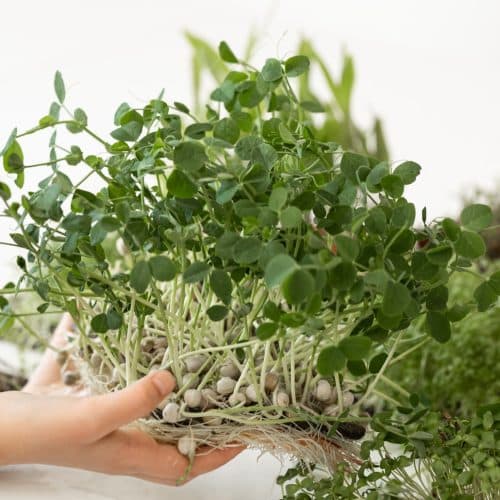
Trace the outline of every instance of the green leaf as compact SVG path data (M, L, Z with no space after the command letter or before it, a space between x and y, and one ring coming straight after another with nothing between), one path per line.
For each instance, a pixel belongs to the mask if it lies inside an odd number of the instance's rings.
M440 266L446 266L452 257L453 255L453 250L450 246L443 245L431 249L426 253L427 259L433 264Z
M292 133L286 126L284 123L280 122L278 126L279 135L283 141L284 142L290 144L296 144L297 141Z
M280 79L282 76L282 70L281 63L279 60L271 58L272 59L267 59L261 71L261 75L264 81L269 82L273 82Z
M235 55L229 46L225 41L221 41L218 48L219 54L222 60L223 60L230 63L237 63L238 61L237 57Z
M255 237L248 237L239 239L234 246L233 251L233 258L237 263L242 264L250 264L257 261L259 259L262 245L261 240Z
M4 146L0 152L0 156L3 156L7 150L8 150L15 140L17 136L17 128L14 128L11 132Z
M361 155L354 153L347 152L342 155L340 166L341 170L348 179L354 184L358 184L358 178L357 174L358 170L362 167L369 167L369 160L365 157Z
M451 328L450 323L446 315L440 312L435 312L431 311L426 314L426 329L429 334L436 340L441 343L445 343L450 339L451 335Z
M405 185L411 184L416 181L416 179L420 173L421 169L420 165L412 161L406 161L401 164L395 169L393 173L401 178Z
M461 230L459 225L453 220L449 218L445 218L442 222L442 226L445 233L448 238L449 239L453 242L455 242L459 237L461 233Z
M169 192L174 196L178 198L184 199L191 198L197 193L198 188L196 184L189 179L185 173L178 169L174 169L170 175L167 180L167 188Z
M400 198L404 191L404 184L401 178L396 175L392 174L384 177L381 181L381 185L385 192L390 196L394 198Z
M356 336L350 336L345 338L341 340L338 346L339 348L344 354L348 360L353 360L358 361L363 359L367 357L370 351L371 346L372 342L370 338L365 336L358 335Z
M277 331L279 326L277 323L271 322L260 324L256 331L256 335L261 341L265 341L272 337Z
M283 229L292 229L300 226L303 220L302 213L300 209L294 206L289 206L282 211L280 215L280 219Z
M23 171L24 165L24 158L22 150L20 145L15 139L6 150L3 155L3 162L4 170L8 173L19 173Z
M489 284L498 295L500 295L500 271L497 271L491 275L488 281Z
M369 367L369 372L374 374L379 372L384 364L387 358L388 357L386 353L380 353L375 356L370 360Z
M286 203L288 195L288 190L282 186L274 188L269 197L268 206L273 210L277 212L281 210Z
M278 254L269 261L266 267L264 279L268 287L271 288L281 285L298 267L297 263L293 258L286 254Z
M0 182L0 199L1 197L4 201L8 201L10 199L11 195L11 191L8 185L2 182Z
M184 134L193 139L197 140L201 139L205 136L206 132L212 130L213 125L209 123L194 123L185 128Z
M476 233L468 231L463 231L454 245L456 251L459 255L468 259L475 259L483 256L486 251L486 247L484 241L482 237Z
M321 351L318 357L317 364L317 370L319 374L325 377L331 376L335 373L341 371L345 366L346 362L346 358L344 354L338 347L332 346L328 346Z
M227 307L220 305L216 305L212 306L207 310L207 314L210 319L215 322L223 320L227 315L229 311L228 311Z
M483 312L487 310L492 306L496 304L498 299L498 295L494 288L488 282L484 282L475 289L474 294L474 298L478 305L478 311Z
M214 137L218 138L231 144L235 144L240 136L240 130L236 121L231 118L226 117L216 123L214 127L213 133Z
M56 71L54 78L54 87L56 95L58 100L61 104L64 102L66 93L65 91L65 87L63 79L60 71Z
M460 216L461 222L465 228L474 231L480 231L490 226L493 220L493 214L490 207L482 204L473 204L463 209Z
M338 255L344 259L351 261L355 261L359 254L360 250L359 243L355 240L351 238L344 235L337 235L334 240L337 250Z
M400 283L392 281L388 281L383 300L382 308L383 314L389 317L399 316L404 312L410 303L411 297L409 290L405 286Z
M151 274L149 264L145 261L138 261L132 270L130 276L130 285L140 294L144 293L148 287L151 280Z
M116 330L120 328L122 326L123 322L123 317L119 312L114 309L111 309L107 312L106 317L108 328L108 329L112 330Z
M194 262L184 271L183 275L183 279L185 283L195 283L204 280L207 275L208 275L210 271L210 267L207 263L203 262Z
M346 291L350 289L356 281L357 273L356 269L352 263L348 262L342 262L335 266L331 272L332 280L332 286L337 289L341 291Z
M213 291L218 298L225 304L229 304L231 300L232 286L232 282L230 277L228 273L222 270L216 269L211 273L210 280L210 285Z
M429 311L446 311L449 296L448 287L441 285L430 290L427 296L426 301L426 306Z
M226 232L217 241L215 247L215 255L221 258L226 259L231 259L233 255L233 249L236 242L241 238L238 234L230 232Z
M170 281L176 276L177 272L177 267L172 260L167 257L163 256L153 256L149 261L149 265L151 273L154 279L158 280L163 282Z
M205 149L203 145L197 142L192 142L190 141L181 143L174 148L174 164L180 169L189 172L193 172L201 169L204 165L208 158L205 152Z
M105 333L109 330L107 316L104 312L93 317L91 321L91 327L94 332L99 333Z
M299 304L303 302L312 295L315 286L315 282L311 274L307 271L303 269L297 269L285 279L281 286L283 294L288 303L293 304Z
M296 77L308 71L310 66L310 62L308 58L302 55L297 55L299 56L295 56L288 58L285 62L285 71L288 77Z
M222 182L220 187L217 191L216 196L216 200L218 204L222 205L231 201L234 196L238 191L241 187L239 185L232 182L226 182Z

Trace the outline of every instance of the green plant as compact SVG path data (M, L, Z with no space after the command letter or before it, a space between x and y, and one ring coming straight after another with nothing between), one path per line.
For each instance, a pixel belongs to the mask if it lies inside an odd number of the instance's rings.
M444 411L452 415L471 415L479 406L492 403L497 399L500 392L500 380L498 366L500 351L498 340L500 336L500 307L494 307L485 312L474 312L454 325L454 331L450 341L438 349L428 342L412 353L402 363L394 365L388 372L389 379L398 380L400 385L412 393L418 393L425 397L434 409ZM487 273L478 276L468 273L453 276L450 281L450 303L472 304L474 300L474 289L498 269L498 265L491 265ZM415 336L415 345L420 344L425 335L416 323L409 333ZM397 395L397 391L393 391L393 396Z
M453 323L469 311L458 304L448 308L448 281L451 275L471 268L472 262L486 252L478 232L490 225L492 214L488 206L476 204L463 209L460 225L449 219L427 222L424 210L421 229L415 227L415 206L404 197L405 186L415 182L421 167L410 160L397 165L344 150L338 143L317 137L309 105L294 88L293 80L309 71L310 59L301 54L284 60L269 59L258 69L238 59L224 41L218 46L221 59L235 67L212 93L205 117L197 118L183 102L166 103L162 94L139 110L122 103L115 114L111 138L95 135L83 110L67 108L64 82L58 71L54 83L57 100L37 126L23 133L12 132L2 152L4 168L22 189L25 173L34 168L46 169L47 175L34 192L25 192L14 202L7 182L0 185L6 215L16 220L19 230L10 237L26 253L17 260L24 276L16 286L1 290L6 295L33 288L44 301L37 309L42 314L55 307L71 312L80 332L74 348L85 381L97 391L118 390L155 368L170 369L178 380L176 394L140 424L158 439L179 443L179 448L191 456L198 443L220 446L236 441L295 456L331 469L340 461L356 462L354 441L363 436L370 417L363 411L371 397L387 397L379 388L387 368L410 352L404 348L408 325L423 318L428 334L440 343L449 340ZM49 161L26 164L19 139L51 128ZM95 139L103 154L85 154L78 145L61 146L56 131L63 126L72 134L85 134ZM497 275L477 288L476 300L481 311L494 304L500 291ZM97 177L101 186L96 192L84 188L86 180ZM87 169L83 178L72 179L71 171L76 164ZM425 248L415 248L416 241L429 240Z
M471 417L453 418L429 411L425 408L401 408L400 412L386 412L377 416L374 420L375 433L371 438L363 442L361 454L364 463L357 469L342 464L333 476L317 471L313 471L304 464L300 464L277 479L283 490L283 500L318 500L364 498L376 500L394 498L417 499L427 498L472 500L477 499L496 499L500 494L500 403L482 407ZM393 443L399 444L395 450Z

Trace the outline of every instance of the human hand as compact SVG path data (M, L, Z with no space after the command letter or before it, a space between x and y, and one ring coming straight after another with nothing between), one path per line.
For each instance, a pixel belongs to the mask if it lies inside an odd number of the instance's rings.
M179 453L175 446L159 443L138 429L124 426L149 413L173 390L175 383L173 376L169 372L159 371L145 377L122 391L99 396L83 397L37 395L19 392L0 393L0 465L32 463L49 464L90 470L110 474L131 476L168 485L175 485L220 467L242 451L242 447L221 449L200 449L190 468L188 459Z

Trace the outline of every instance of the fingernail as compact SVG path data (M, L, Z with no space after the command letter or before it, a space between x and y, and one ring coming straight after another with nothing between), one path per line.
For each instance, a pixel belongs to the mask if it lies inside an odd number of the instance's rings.
M172 388L172 377L169 372L165 371L160 371L153 375L151 380L162 396L165 396L171 392Z

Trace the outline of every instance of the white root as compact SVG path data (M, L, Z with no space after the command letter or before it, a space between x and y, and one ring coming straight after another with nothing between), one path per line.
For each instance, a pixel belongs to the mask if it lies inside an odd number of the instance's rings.
M202 394L200 390L194 389L188 389L184 394L184 400L187 406L191 408L197 408L201 406L202 400Z
M228 395L232 393L236 385L236 381L234 379L227 377L222 377L217 383L216 388L217 392L222 395Z
M180 421L180 408L178 404L174 402L167 403L162 412L163 420L168 423L176 423Z

